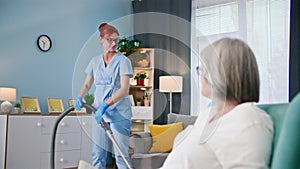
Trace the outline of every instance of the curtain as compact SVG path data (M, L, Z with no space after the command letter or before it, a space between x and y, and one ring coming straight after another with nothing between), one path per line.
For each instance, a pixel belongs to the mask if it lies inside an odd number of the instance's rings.
M238 38L248 43L255 54L259 69L260 77L260 103L277 103L288 102L289 98L289 69L290 23L290 0L217 0L213 1L209 0L193 0L192 17L192 21L199 31L192 31L192 44L198 53L192 55L191 64L195 65L199 64L199 54L203 48L209 43L224 37ZM210 102L203 97L200 97L200 104L192 104L192 111L204 109ZM192 77L197 77L195 72L193 72ZM197 88L201 88L200 84L196 84ZM192 95L193 101L198 97L196 94L195 99ZM192 89L198 89L192 85ZM192 90L191 94L197 93ZM297 66L300 64L296 62ZM300 74L298 69L297 73Z
M294 96L300 91L300 50L299 46L300 42L300 31L299 33L300 27L300 1L298 0L291 0L291 10L290 31L290 65L289 76L290 74L289 83L289 100L291 101Z
M172 111L176 113L185 114L190 114L190 37L190 30L191 8L191 0L134 0L132 3L133 7L134 21L134 39L142 40L142 47L155 48L155 63L154 110L154 124L163 124L167 122L167 115L169 112L169 95L166 93L161 93L158 91L159 87L159 76L166 75L170 75L183 76L183 93L173 93L172 106Z

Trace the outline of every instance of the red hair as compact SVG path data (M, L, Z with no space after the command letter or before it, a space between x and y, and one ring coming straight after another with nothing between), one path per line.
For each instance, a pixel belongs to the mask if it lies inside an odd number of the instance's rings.
M99 33L100 31L100 36L103 37L106 35L110 36L111 34L116 33L119 37L119 31L113 26L106 23L102 23L98 28Z

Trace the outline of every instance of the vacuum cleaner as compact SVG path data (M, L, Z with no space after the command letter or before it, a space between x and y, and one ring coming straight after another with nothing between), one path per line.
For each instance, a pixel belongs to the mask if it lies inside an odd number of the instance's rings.
M55 122L54 125L52 136L51 148L50 153L50 168L53 169L54 169L55 165L55 146L57 129L60 122L64 117L74 110L74 106L70 106L65 110L57 117ZM112 143L120 154L126 165L128 169L133 169L130 165L124 154L120 148L120 147L114 138L110 126L106 123L104 119L102 118L101 124ZM92 112L96 112L97 110L92 106L85 103L82 103L82 106L92 111Z

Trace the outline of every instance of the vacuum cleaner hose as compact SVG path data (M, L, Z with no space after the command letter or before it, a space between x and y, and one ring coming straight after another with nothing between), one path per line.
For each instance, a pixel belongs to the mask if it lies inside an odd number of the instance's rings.
M60 122L63 118L74 110L74 106L70 106L59 115L56 120L54 124L54 126L52 134L52 138L50 154L50 169L54 169L55 165L55 145L57 129ZM120 154L125 163L129 169L133 169L126 158L125 157L124 153L121 150L119 146L114 138L111 130L109 126L102 117L101 125L104 129L106 132L106 133L112 142L112 143L116 148ZM84 103L82 103L82 106L92 111L92 112L96 112L97 110L92 106L88 104Z

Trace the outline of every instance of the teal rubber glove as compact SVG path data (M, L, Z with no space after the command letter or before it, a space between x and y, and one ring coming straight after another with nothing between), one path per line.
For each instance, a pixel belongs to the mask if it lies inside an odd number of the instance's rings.
M81 110L82 106L82 98L83 97L79 96L75 98L74 103L74 108L77 110Z
M109 106L109 105L104 102L105 103L102 103L100 107L95 113L95 118L98 124L100 124L102 120L102 117L106 110Z

